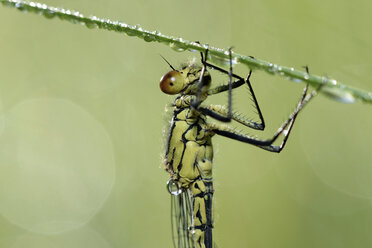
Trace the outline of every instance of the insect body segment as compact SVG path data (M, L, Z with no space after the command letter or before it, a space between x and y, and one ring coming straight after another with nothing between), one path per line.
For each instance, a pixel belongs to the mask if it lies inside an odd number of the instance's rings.
M258 139L245 134L232 128L227 124L219 123L211 123L206 120L208 116L224 122L234 121L250 128L261 130L265 129L265 122L249 80L251 75L251 70L246 79L240 77L232 73L232 67L230 61L230 72L206 62L207 52L202 58L203 67L192 65L186 67L181 70L173 70L161 77L160 88L166 94L179 94L173 104L174 110L168 137L164 161L165 167L169 174L168 189L172 196L172 222L174 247L179 248L213 248L212 230L213 226L213 208L212 204L213 192L212 163L213 159L212 136L216 134L250 144L272 152L280 152L284 147L297 116L304 106L316 95L316 90L308 95L306 86L295 110L270 139ZM247 85L258 116L261 121L257 122L248 119L233 111L231 107L231 91L243 85ZM211 88L211 76L206 69L208 66L229 76L229 84ZM212 105L203 105L209 95L216 94L228 91L229 96L228 106ZM272 145L280 136L284 136L283 140L279 146Z

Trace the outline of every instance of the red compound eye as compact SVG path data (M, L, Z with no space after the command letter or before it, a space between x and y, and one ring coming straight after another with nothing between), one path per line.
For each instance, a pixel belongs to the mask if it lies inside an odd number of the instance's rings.
M167 73L161 78L160 83L160 88L164 93L172 95L179 93L184 87L184 79L179 71L174 70Z

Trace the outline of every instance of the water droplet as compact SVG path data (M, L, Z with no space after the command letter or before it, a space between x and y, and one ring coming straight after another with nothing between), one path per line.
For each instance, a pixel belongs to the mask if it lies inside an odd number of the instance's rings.
M191 48L186 49L191 52L197 52L199 51Z
M157 37L155 36L161 35L159 31L152 31L154 32L144 34L143 37L146 42L152 42L157 40Z
M49 9L47 9L47 10L43 12L44 17L48 18L49 19L54 18L56 15L54 11Z
M185 51L185 47L183 47L183 46L176 43L170 43L170 44L169 46L174 50L178 52L182 52Z
M48 7L46 4L37 3L36 6L41 9L45 10L49 8Z
M137 35L136 26L130 26L128 24L126 30L123 30L123 32L127 34L129 36L135 36Z
M3 6L9 7L13 7L13 5L11 1L9 2L4 1L2 2L1 2Z
M291 71L295 71L294 70L293 66L292 68L290 68Z
M144 41L148 42L152 42L156 40L155 36L151 35L153 34L146 33L142 35L144 36L143 37Z
M152 32L153 35L160 36L162 35L161 32L155 30L155 31Z
M101 27L108 30L115 30L115 28L113 26L113 22L111 20L107 19L101 19Z
M76 13L69 10L66 10L64 13L66 16L63 17L63 19L68 21L74 24L81 24L80 20L76 18L75 14Z
M169 193L176 196L182 193L182 190L178 185L173 179L169 179L169 181L167 183L167 188Z
M17 9L21 11L26 12L26 9L24 3L20 2L16 2L15 7Z
M95 22L87 20L85 23L86 27L90 29L97 28L98 26Z
M208 59L214 63L222 66L229 66L230 64L230 59L228 58L224 58L218 55L213 55L209 54ZM235 57L233 58L232 58L231 62L233 66L237 64L237 58Z
M128 24L121 22L117 22L118 25L120 25L120 27L124 28L128 28L129 27Z
M127 33L129 29L128 30L128 26L127 24L122 22L114 21L113 24L114 25L113 29L117 32L119 32L124 33L128 35L128 33Z
M190 42L190 45L196 46L200 47L201 46L200 43L196 42Z
M194 42L190 42L190 45L194 46L201 47L199 43ZM199 51L192 48L188 48L188 51L193 52L197 52Z
M296 83L300 83L303 81L301 79L297 78L293 78L290 80Z
M111 30L112 30L112 25L111 27L110 23L107 23L107 20L102 20L100 27L104 29Z
M286 76L286 79L296 83L301 83L302 81L302 79L296 78L290 76Z
M56 14L58 18L62 20L66 20L67 16L66 18L66 13L65 9L60 9L56 8Z
M305 80L309 80L310 76L309 78L309 75L305 75L304 78Z
M268 72L272 74L274 74L278 72L278 68L279 68L277 64L275 64L269 63L268 66Z
M141 26L138 24L137 24L133 26L133 28L138 30L142 30Z
M356 99L355 98L350 92L347 92L341 89L342 88L337 88L324 86L324 87L321 88L320 92L334 100L345 103L354 103Z
M209 48L209 44L205 43L207 44L202 44L202 46L204 49L208 49Z

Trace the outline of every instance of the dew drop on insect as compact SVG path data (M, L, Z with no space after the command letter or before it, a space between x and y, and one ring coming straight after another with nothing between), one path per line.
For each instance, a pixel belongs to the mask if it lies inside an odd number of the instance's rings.
M356 100L354 96L349 92L344 92L346 91L341 90L341 88L336 88L324 86L324 87L321 88L320 92L332 99L343 103L354 103Z
M178 195L182 193L182 189L180 188L179 187L173 180L174 179L170 179L167 183L167 188L170 194L177 196Z

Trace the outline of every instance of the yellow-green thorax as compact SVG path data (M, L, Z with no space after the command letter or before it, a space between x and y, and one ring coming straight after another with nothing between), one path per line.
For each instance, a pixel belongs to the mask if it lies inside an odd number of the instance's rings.
M181 187L187 188L196 178L211 179L212 175L212 165L213 153L211 139L212 134L209 130L206 121L206 116L195 108L191 107L191 103L196 99L196 94L198 90L200 77L202 72L202 68L194 66L189 66L179 70L174 70L169 72L162 77L160 85L161 90L168 94L180 94L173 103L174 109L174 114L171 123L167 145L165 160L166 169L171 175L174 180L179 183ZM209 73L205 70L201 83L200 101L204 101L207 97L207 92L211 83L211 78Z

